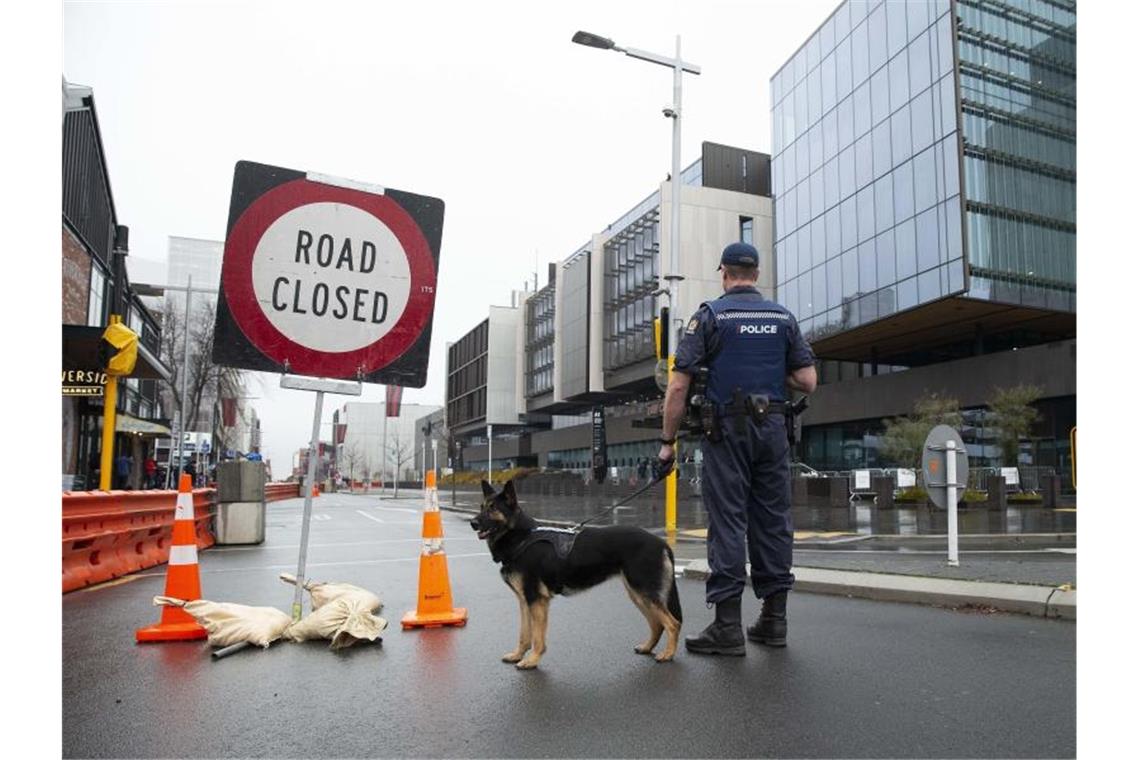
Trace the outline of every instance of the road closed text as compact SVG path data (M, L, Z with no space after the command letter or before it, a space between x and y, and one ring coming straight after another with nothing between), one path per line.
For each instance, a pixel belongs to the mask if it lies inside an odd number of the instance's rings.
M387 319L389 298L386 293L368 288L354 288L343 284L334 286L318 281L308 281L303 277L276 276L272 284L271 304L274 311L298 314L311 314L318 317L328 314L336 319L381 324ZM329 234L315 235L308 230L300 229L297 234L294 264L315 265L325 270L337 270L341 273L352 272L367 275L374 270L376 263L376 244L367 240L355 242L346 236L340 244Z

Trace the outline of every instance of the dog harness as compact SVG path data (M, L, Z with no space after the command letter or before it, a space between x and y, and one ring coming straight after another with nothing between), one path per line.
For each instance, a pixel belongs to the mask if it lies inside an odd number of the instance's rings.
M580 532L572 529L540 527L534 529L526 536L512 549L510 559L515 560L530 547L538 543L548 543L553 546L557 555L561 559L566 559L572 550L576 538Z

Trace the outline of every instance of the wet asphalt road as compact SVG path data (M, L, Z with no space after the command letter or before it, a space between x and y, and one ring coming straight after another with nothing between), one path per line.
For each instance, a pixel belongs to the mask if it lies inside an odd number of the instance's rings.
M381 502L373 496L325 495L315 501L309 556L310 578L357 583L380 594L389 624L381 644L332 653L323 642L279 643L213 662L205 642L135 645L132 631L159 618L149 600L163 591L164 565L115 584L63 596L63 753L65 757L649 757L1072 757L1075 753L1075 624L1002 614L986 615L807 594L793 595L789 605L791 643L785 651L750 645L745 658L700 658L681 651L673 664L659 664L631 652L646 628L618 581L552 604L547 653L538 672L520 672L498 661L517 636L517 606L486 552L460 516L443 514L454 601L471 611L466 628L402 632L398 620L415 602L421 522L417 501ZM204 598L289 609L292 589L276 579L280 572L295 572L301 500L269 504L267 542L258 547L217 547L200 555ZM687 633L695 633L709 619L700 582L678 579ZM746 599L745 615L756 615L756 603Z

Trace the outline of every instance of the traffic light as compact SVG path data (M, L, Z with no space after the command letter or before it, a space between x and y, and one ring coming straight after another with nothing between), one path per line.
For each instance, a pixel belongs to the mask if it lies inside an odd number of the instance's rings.
M138 342L138 335L121 323L114 322L107 326L103 334L99 349L100 359L108 374L112 376L124 376L132 373L137 360Z

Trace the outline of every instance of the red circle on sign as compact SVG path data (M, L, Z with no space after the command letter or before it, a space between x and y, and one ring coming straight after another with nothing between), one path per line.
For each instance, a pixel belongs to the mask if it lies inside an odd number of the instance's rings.
M236 323L255 348L277 363L288 364L288 371L297 374L342 378L356 378L383 368L399 357L418 339L432 314L436 275L431 249L418 226L408 213L391 198L297 178L277 186L258 198L243 212L230 231L225 244L222 272L224 295ZM409 265L410 289L407 304L397 323L379 340L362 348L343 352L326 352L301 345L280 331L269 321L256 297L252 274L254 253L264 233L281 216L302 206L325 202L340 203L353 206L373 216L390 229L403 249Z

